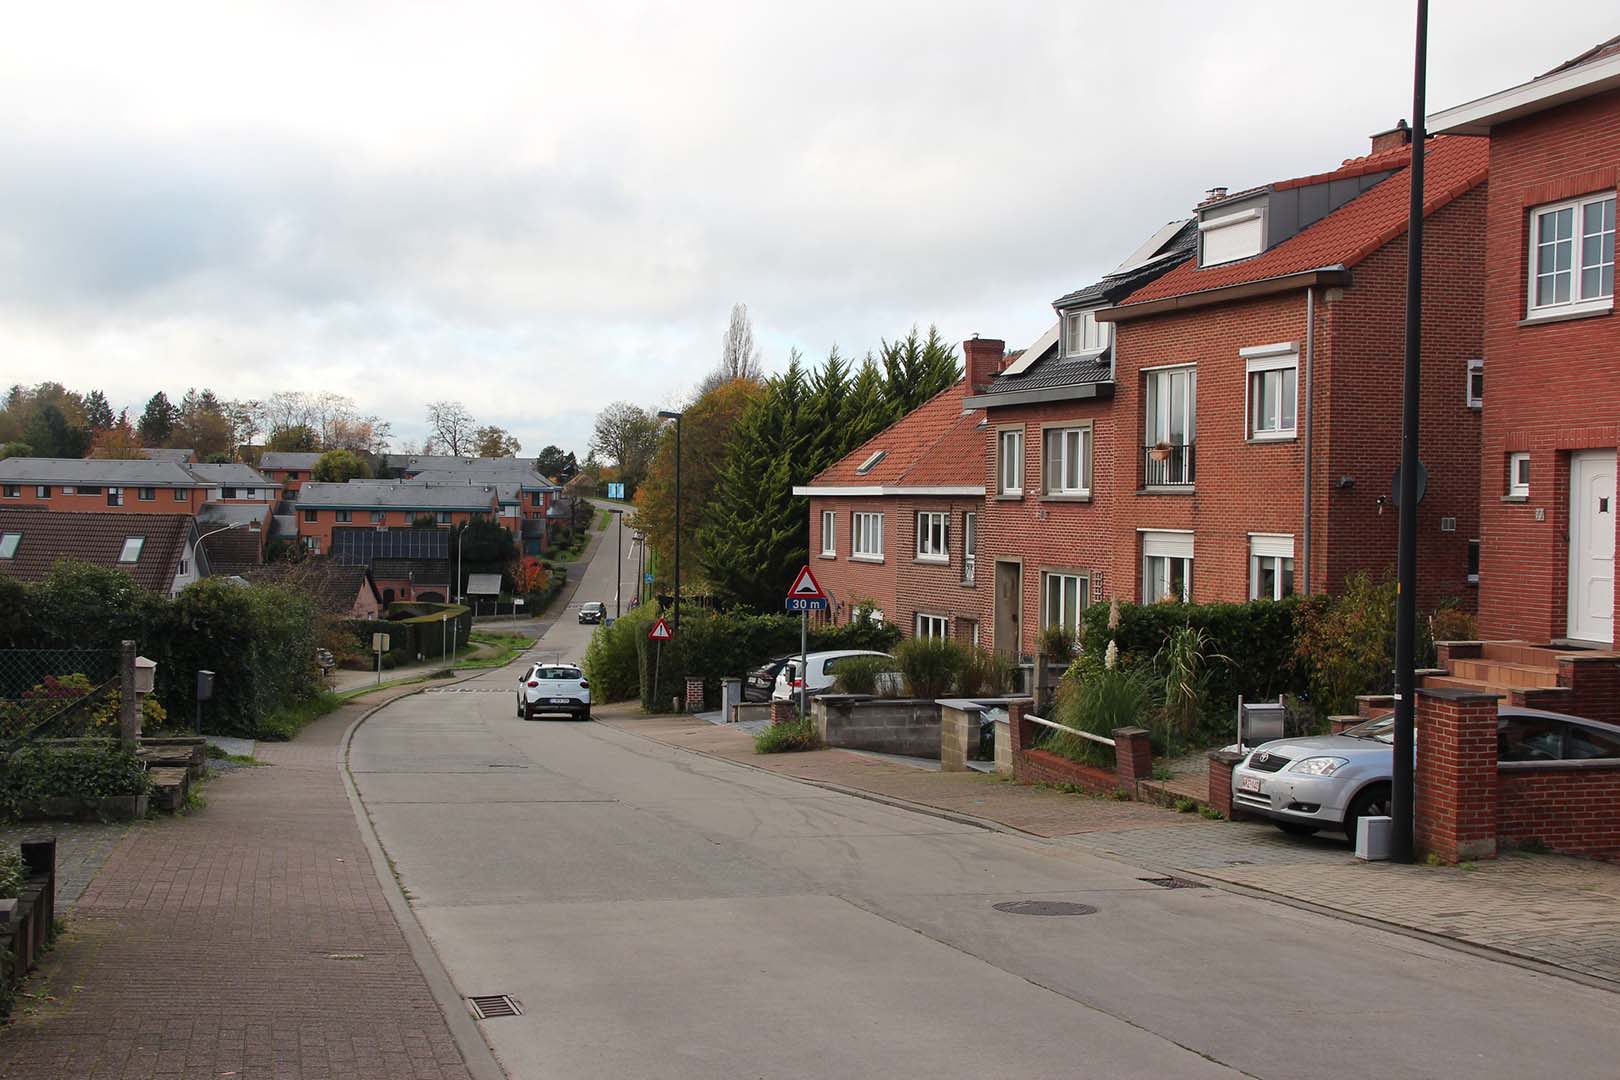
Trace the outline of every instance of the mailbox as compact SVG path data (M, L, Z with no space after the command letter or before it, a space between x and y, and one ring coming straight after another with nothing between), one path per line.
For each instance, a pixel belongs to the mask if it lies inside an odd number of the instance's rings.
M134 692L139 695L150 694L154 688L156 662L143 656L137 656L135 660L134 685Z
M1265 703L1246 703L1239 700L1239 743L1245 747L1252 747L1268 741L1285 738L1286 708L1281 702Z
M196 680L196 697L199 702L211 700L215 672L208 670L198 670Z

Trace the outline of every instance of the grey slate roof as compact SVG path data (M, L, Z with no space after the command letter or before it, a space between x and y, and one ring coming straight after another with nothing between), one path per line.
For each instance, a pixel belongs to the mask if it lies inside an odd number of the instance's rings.
M30 458L13 457L0 461L0 481L45 484L197 488L205 485L183 466L172 462L144 459L112 459Z
M1072 358L1058 358L1058 346L1054 345L1020 375L998 376L984 392L986 396L1020 391L1044 389L1110 381L1112 377L1111 348L1095 356Z
M106 513L63 512L37 508L0 509L0 533L18 533L22 535L13 558L0 560L0 573L24 581L41 581L60 559L73 559L128 573L140 587L166 595L174 581L193 526L191 517L181 514ZM136 563L123 563L118 560L127 539L134 537L145 538Z
M322 455L317 452L277 452L267 451L262 454L259 461L259 468L305 470L313 468Z
M281 485L270 480L257 470L245 464L195 464L186 466L193 475L213 485L237 487L264 488L275 488Z
M262 527L267 518L268 506L264 504L250 503L207 502L199 509L196 516L200 524L225 524L244 523L250 526L256 524Z
M524 491L557 491L559 487L534 469L531 463L514 459L480 459L469 465L427 468L412 473L411 479L435 483L476 482L509 482L520 483Z
M143 458L151 460L167 461L179 464L189 463L195 456L195 450L190 448L142 448L140 452Z
M1196 251L1198 233L1196 217L1187 221L1154 254L1151 260L1139 266L1109 275L1090 285L1065 295L1054 301L1052 306L1058 310L1077 308L1113 303L1129 295L1141 286L1161 276L1178 265Z
M496 494L492 486L475 484L431 485L409 481L354 480L344 484L316 482L303 484L300 488L297 503L299 509L335 508L340 509L396 509L433 511L444 510L489 511Z

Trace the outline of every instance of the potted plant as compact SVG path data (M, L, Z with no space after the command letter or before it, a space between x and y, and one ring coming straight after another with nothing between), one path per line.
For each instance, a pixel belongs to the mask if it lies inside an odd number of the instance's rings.
M1149 450L1149 457L1156 462L1164 462L1170 457L1172 446L1167 442L1161 440Z

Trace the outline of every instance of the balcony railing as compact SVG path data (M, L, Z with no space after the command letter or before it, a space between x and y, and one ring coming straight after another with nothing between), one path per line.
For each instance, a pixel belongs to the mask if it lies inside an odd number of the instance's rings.
M1145 473L1144 484L1148 487L1186 486L1194 484L1195 474L1195 443L1185 443L1163 447L1154 445L1144 446Z

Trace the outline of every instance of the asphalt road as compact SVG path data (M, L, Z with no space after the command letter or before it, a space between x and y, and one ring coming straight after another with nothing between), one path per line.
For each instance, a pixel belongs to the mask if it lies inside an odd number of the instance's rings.
M1143 881L1149 872L1054 845L936 819L697 756L590 723L516 719L516 667L489 673L457 692L410 696L378 713L356 733L350 763L372 818L426 932L464 995L513 994L526 1013L479 1025L512 1078L589 1077L1268 1077L1612 1077L1620 996L1276 904L1209 889L1165 889ZM602 546L575 599L613 599L614 547ZM568 612L537 647L574 659L589 637ZM1094 913L1055 917L1004 913L995 904L1030 900L1086 904Z

